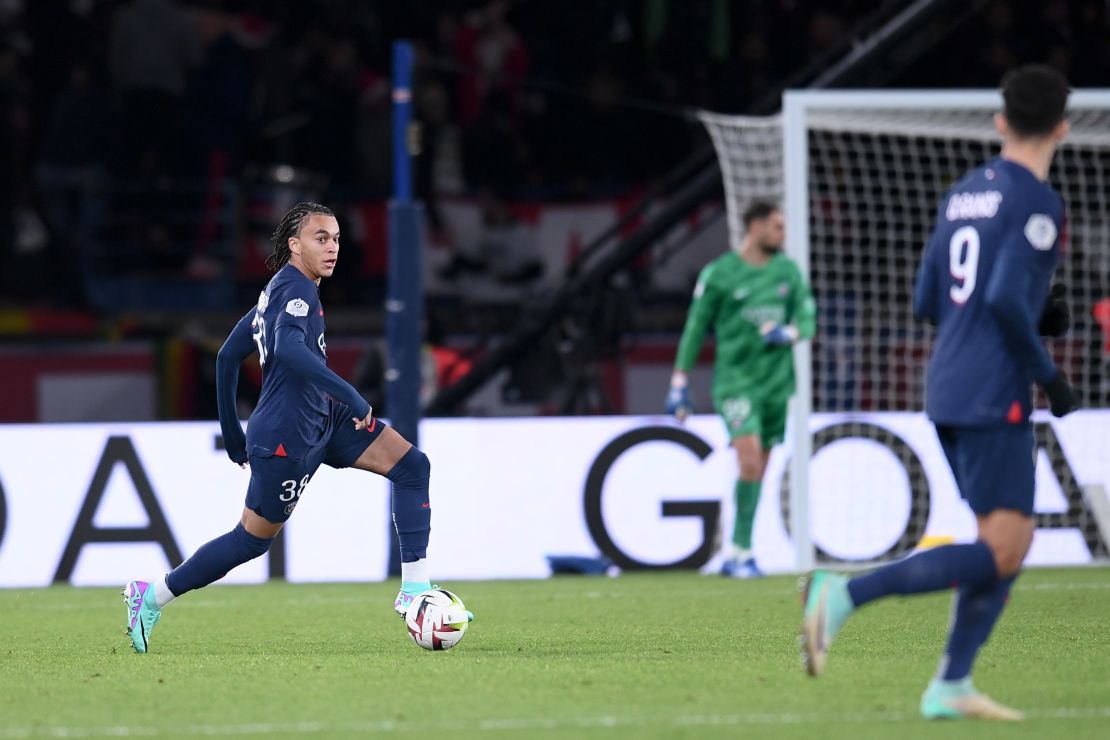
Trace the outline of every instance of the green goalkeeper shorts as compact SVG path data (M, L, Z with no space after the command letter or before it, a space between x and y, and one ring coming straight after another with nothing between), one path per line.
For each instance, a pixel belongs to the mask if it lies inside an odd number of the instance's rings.
M783 442L788 405L786 401L764 401L754 400L747 397L733 397L722 399L715 405L724 422L730 441L742 436L751 435L758 435L761 441L762 449L767 450Z

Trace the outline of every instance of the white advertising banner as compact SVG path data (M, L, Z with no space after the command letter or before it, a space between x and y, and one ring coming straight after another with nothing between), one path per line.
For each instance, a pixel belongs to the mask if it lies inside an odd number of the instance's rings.
M731 532L735 458L717 416L696 416L681 427L662 417L615 417L427 420L421 424L421 446L432 460L433 525L429 554L436 579L545 578L548 555L606 555L623 567L696 567L709 558L717 532ZM230 462L220 447L216 423L0 425L0 586L42 586L58 580L81 585L111 585L156 576L238 522L249 474ZM918 413L818 414L810 422L815 435L810 491L813 538L823 557L842 562L869 562L909 552L924 536L965 542L974 537L974 518L960 498L930 423ZM227 582L258 582L274 576L296 581L381 580L387 576L390 526L388 482L370 473L321 467L271 553L228 574ZM1038 416L1037 531L1028 564L1079 564L1106 557L1106 531L1098 529L1096 497L1110 488L1110 411L1083 411L1061 420ZM772 454L755 525L755 555L769 572L791 571L794 559L779 492L791 450L780 446Z
M232 529L241 517L249 472L232 463L216 444L220 431L217 423L14 425L0 427L0 586L40 586L59 580L81 585L107 585L156 577L209 540ZM260 582L269 576L275 559L284 562L284 574L292 580L380 580L387 570L386 532L389 520L388 482L368 473L323 468L312 480L277 553L242 565L224 579L234 583Z

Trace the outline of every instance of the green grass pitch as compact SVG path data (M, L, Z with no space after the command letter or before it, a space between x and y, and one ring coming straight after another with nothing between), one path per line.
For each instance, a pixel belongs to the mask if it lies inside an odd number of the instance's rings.
M431 654L413 645L391 607L395 584L216 586L184 596L165 610L148 655L134 655L122 630L124 609L117 590L61 588L0 591L0 737L592 737L619 738L682 737L915 738L1025 737L1110 738L1110 568L1030 569L1019 581L994 637L981 654L975 676L980 689L1030 715L1020 726L970 722L926 724L916 712L919 695L935 669L947 622L950 594L884 601L855 614L831 652L826 676L811 680L801 669L796 637L800 608L795 578L776 577L753 583L673 573L526 581L448 583L478 616L462 642L453 651Z

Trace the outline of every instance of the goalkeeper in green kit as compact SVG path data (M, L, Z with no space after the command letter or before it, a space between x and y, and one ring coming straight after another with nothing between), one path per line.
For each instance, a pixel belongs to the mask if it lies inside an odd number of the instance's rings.
M714 406L723 419L739 462L739 479L735 485L735 521L731 542L722 549L721 575L742 578L763 576L752 554L752 531L763 476L772 446L783 441L788 401L795 389L792 347L795 342L814 337L816 308L811 292L797 265L783 253L784 219L781 210L770 202L753 202L742 215L746 234L739 246L708 264L700 273L677 354L665 410L682 422L693 409L687 374L695 362L707 331L711 326L716 336L716 355L712 390Z

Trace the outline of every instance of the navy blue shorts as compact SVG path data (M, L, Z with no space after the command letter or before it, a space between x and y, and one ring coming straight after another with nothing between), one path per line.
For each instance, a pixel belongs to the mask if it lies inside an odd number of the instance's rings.
M976 514L985 515L997 509L1013 509L1029 516L1033 514L1035 482L1035 445L1031 423L980 428L966 427L936 426L937 434L946 457L953 472L961 495Z
M273 524L287 521L312 477L322 463L334 468L349 468L380 435L386 426L381 420L374 418L370 427L360 430L354 429L353 414L347 405L336 403L333 408L326 442L311 450L301 459L279 456L251 456L250 461L251 476L245 506Z

